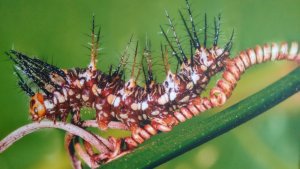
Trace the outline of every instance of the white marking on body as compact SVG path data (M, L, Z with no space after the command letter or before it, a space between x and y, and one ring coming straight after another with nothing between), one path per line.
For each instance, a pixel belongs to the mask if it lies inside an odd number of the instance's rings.
M169 85L165 86L164 85L166 93L164 94L159 98L158 98L157 102L161 105L162 105L166 104L169 100L170 99L171 101L175 99L177 94L174 92L178 90L178 86L175 81L176 80L176 76L169 71L166 79L164 83L166 83ZM171 91L170 93L168 92Z
M182 102L184 103L189 101L189 96L188 95L186 96L182 99L179 101Z
M70 96L74 95L74 91L71 89L69 89L68 93Z
M108 103L109 103L111 106L116 98L116 96L112 94L110 94L107 98Z
M81 86L83 86L85 82L85 81L86 80L82 79L79 81Z
M61 103L65 102L65 100L64 96L60 93L58 92L54 92L54 95L57 99L59 103Z
M142 116L140 115L138 115L138 119L141 120L142 120Z
M92 87L92 91L95 96L98 96L98 93L97 88L98 88L96 84L95 83Z
M104 117L108 117L108 114L105 112L103 113Z
M125 92L123 87L121 90L120 89L118 93L123 97L121 98L123 101L127 98L127 94Z
M155 112L154 110L151 114L154 116L158 115L159 113L159 111L157 109Z
M57 104L58 101L56 97L53 97L53 103L56 104Z
M103 90L97 87L97 89L96 89L98 94L101 94L102 91Z
M77 94L76 97L78 99L80 99L81 95L79 94Z
M204 65L200 65L200 67L202 71L206 71L207 69L208 68Z
M114 107L118 107L120 103L121 99L120 101L120 97L116 97L114 101L113 102Z
M219 56L223 53L224 50L221 48L216 50L215 51L216 55Z
M170 94L170 101L172 101L176 99L177 95L177 93L173 91L171 91Z
M132 118L131 118L127 120L130 122L133 123L137 122L136 121L136 120Z
M63 90L63 94L66 100L67 100L68 96L67 91L64 87Z
M54 111L50 111L49 114L54 114L56 112Z
M141 110L142 107L142 103L138 103L138 110Z
M54 108L54 104L47 100L46 101L45 99L44 104L47 110L48 109L53 109Z
M131 109L134 110L138 110L138 104L136 103L132 103L131 105Z
M115 112L112 111L111 114L111 116L115 117Z
M148 108L148 104L145 100L144 102L142 102L141 108L142 110L146 110Z
M146 120L147 120L147 115L146 114L142 114L143 119Z
M127 119L128 117L128 115L126 114L120 114L119 116L123 119Z
M82 96L83 101L88 101L89 100L89 96L84 94Z
M68 84L72 83L71 82L70 78L69 77L68 75L66 79Z
M83 73L79 74L78 78L79 76L79 78L83 78L87 81L91 80L92 75L90 71L86 70L88 71L86 71Z
M191 77L194 84L196 84L200 78L200 76L194 72L193 71Z
M191 90L193 89L194 83L193 82L189 82L186 87L186 89Z
M101 110L103 109L101 108L103 108L101 104L96 104L96 109Z
M163 95L159 98L158 97L158 102L160 105L164 105L165 104L169 101L167 93Z
M77 79L73 82L73 86L74 85L81 89L82 87L82 85L81 85L79 80Z
M201 63L206 66L208 67L209 66L213 63L213 61L209 61L208 59L208 55L210 55L205 51L207 50L203 50L200 54L200 63Z

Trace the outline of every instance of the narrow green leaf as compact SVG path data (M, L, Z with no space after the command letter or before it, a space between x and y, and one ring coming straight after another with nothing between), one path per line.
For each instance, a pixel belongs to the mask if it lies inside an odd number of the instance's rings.
M300 68L297 68L286 76L269 86L257 93L245 99L223 111L204 119L197 116L175 127L171 132L165 133L161 133L147 141L141 145L131 153L119 159L117 159L99 168L111 169L116 168L129 169L152 168L157 166L206 142L244 123L278 104L300 90Z

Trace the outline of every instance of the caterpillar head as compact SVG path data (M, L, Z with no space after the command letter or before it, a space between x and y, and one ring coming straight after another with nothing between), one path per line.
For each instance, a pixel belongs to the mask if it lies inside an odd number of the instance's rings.
M30 102L30 106L29 111L33 121L39 121L43 119L45 117L46 113L46 108L44 104L44 96L40 93L36 93L36 94L32 96Z
M57 108L56 107L49 98L54 90L60 90L60 85L66 82L65 79L66 75L64 70L60 69L53 65L51 65L43 61L36 58L31 58L20 52L13 50L8 51L10 52L6 52L7 56L12 60L15 65L15 74L18 78L18 84L23 91L30 97L30 106L29 111L33 121L39 121L46 117L53 118L57 118L54 116L47 115L54 111L52 110ZM31 85L28 85L28 80L38 88L40 90L44 93L36 92L33 90ZM25 78L26 80L22 79Z

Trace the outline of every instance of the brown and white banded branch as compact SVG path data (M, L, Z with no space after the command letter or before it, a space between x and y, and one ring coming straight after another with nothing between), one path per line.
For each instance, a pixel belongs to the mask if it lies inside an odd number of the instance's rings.
M292 42L289 48L288 43L284 42L285 43L277 44L279 43L266 44L262 46L257 45L255 48L251 48L241 52L234 58L230 59L226 62L226 66L221 79L217 83L215 87L211 90L209 99L213 107L220 106L224 104L231 95L233 90L235 89L236 85L239 80L241 76L245 71L247 69L253 66L253 65L262 63L270 61L280 60L284 60L293 61L299 63L300 59L300 55L297 42Z

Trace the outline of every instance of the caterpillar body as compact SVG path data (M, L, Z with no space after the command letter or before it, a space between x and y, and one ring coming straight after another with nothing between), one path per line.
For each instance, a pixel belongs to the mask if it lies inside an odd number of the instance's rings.
M276 43L268 44L243 51L233 58L229 58L232 45L234 32L223 48L218 46L218 41L220 29L220 16L215 18L215 32L212 47L207 47L207 24L205 15L204 35L203 43L199 40L188 0L187 2L188 23L180 11L180 14L188 36L193 54L188 58L183 49L168 13L166 13L175 42L174 44L161 26L161 31L168 44L168 48L162 48L162 53L166 75L166 79L161 83L156 83L153 78L150 47L146 46L142 55L148 64L147 70L143 69L146 86L139 86L136 82L136 77L141 72L135 68L138 46L137 42L130 79L126 81L123 80L123 70L126 60L122 55L120 63L114 71L110 70L108 74L98 70L96 66L100 36L100 31L95 32L94 19L92 30L91 62L87 68L61 69L36 58L32 58L14 49L6 53L16 65L16 73L19 78L19 86L31 97L29 111L33 121L40 121L45 118L54 121L66 121L70 113L72 117L71 122L79 126L85 126L80 117L80 111L82 107L90 107L96 110L95 119L100 130L107 130L111 121L117 121L117 128L128 128L133 135L119 140L112 138L110 140L114 146L111 153L103 154L92 159L97 163L106 162L118 157L124 152L132 149L153 135L160 131L166 132L171 130L173 126L211 108L223 105L230 96L242 74L245 70L253 65L268 61L283 60L300 61L300 55L298 51L298 43L292 42L289 48L287 43L278 44ZM211 91L209 97L199 97L209 82L210 78L219 72L223 72L222 77ZM171 72L168 63L168 49L170 49L180 65L179 71L175 74ZM34 82L42 92L34 92L28 84L23 80L24 76ZM125 147L120 145L124 142Z

